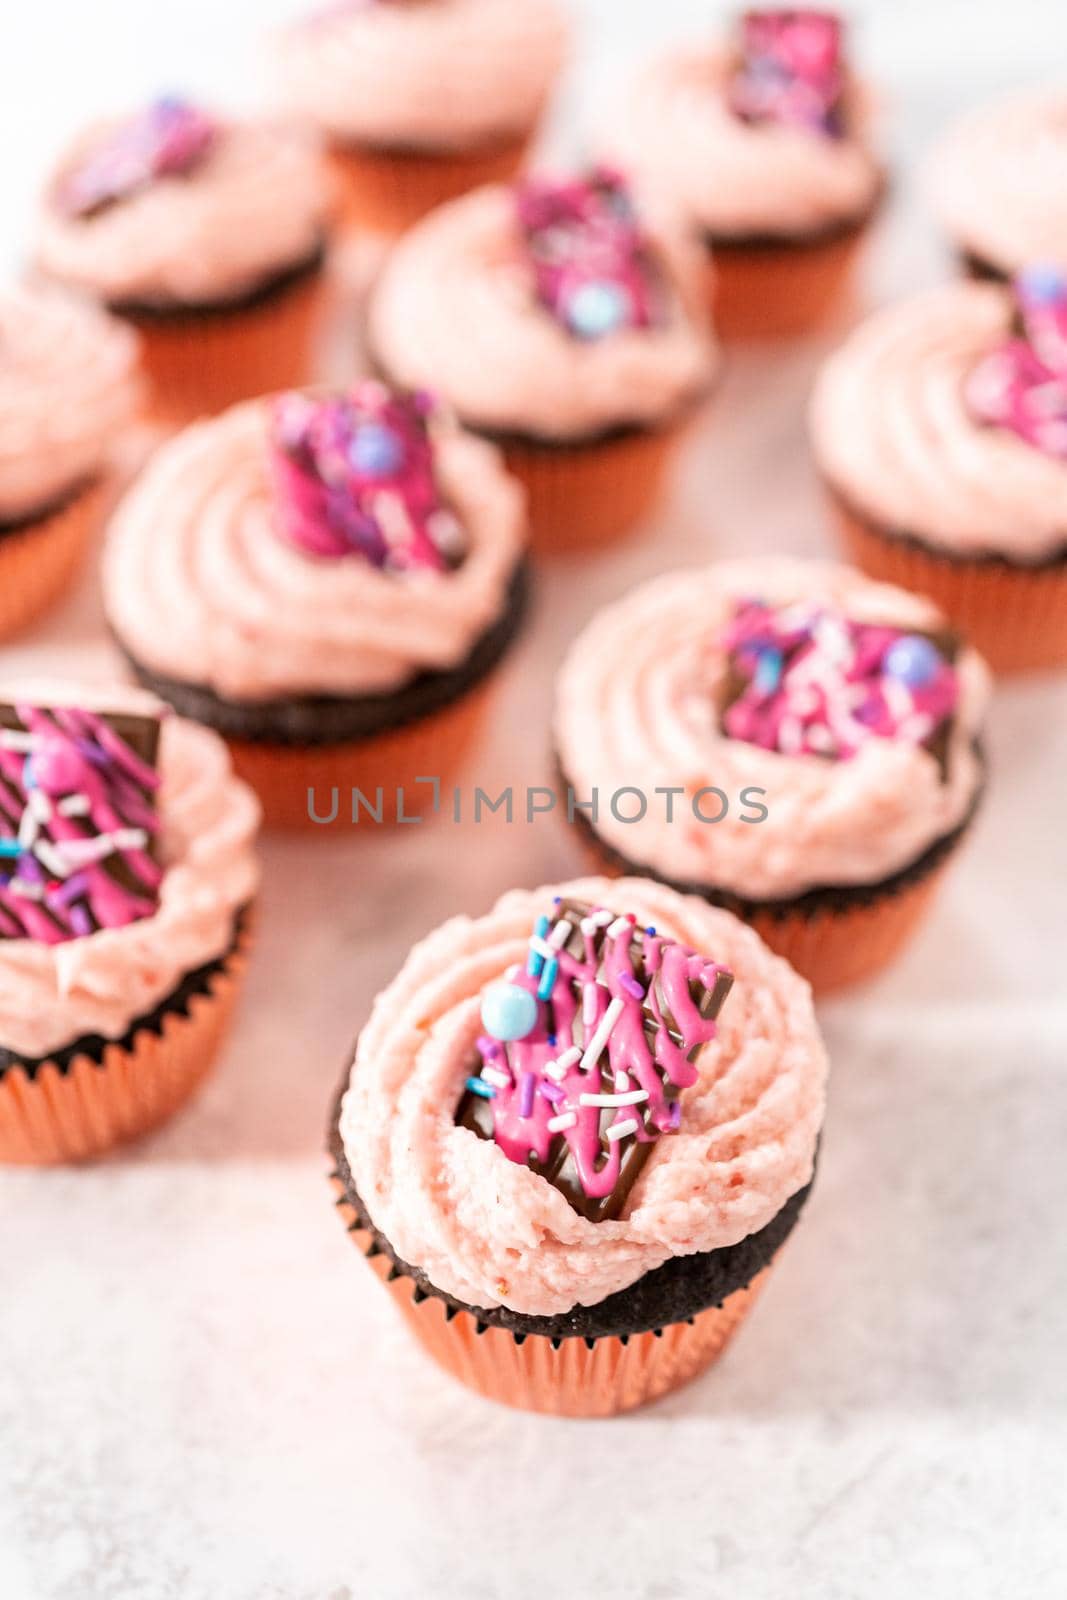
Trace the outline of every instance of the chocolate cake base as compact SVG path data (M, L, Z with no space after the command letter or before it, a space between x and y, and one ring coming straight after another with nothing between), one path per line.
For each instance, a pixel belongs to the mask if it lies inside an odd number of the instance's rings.
M160 323L175 324L186 318L227 317L267 305L290 290L317 276L324 266L327 252L325 238L320 238L311 252L300 260L270 274L255 286L235 294L205 301L118 299L108 301L108 308L115 314L135 323L156 324Z
M37 526L45 523L71 506L83 494L94 485L95 479L83 479L32 512L8 519L0 518L0 541L9 536L30 532Z
M1005 551L957 551L931 542L918 533L884 526L853 502L830 482L824 478L824 488L844 516L865 525L870 533L891 543L919 553L929 560L944 563L947 567L959 569L978 567L989 570L999 569L1010 572L1038 573L1062 570L1067 563L1067 540L1046 555L1031 559L1014 555Z
M117 641L136 679L172 706L181 715L212 728L224 736L247 741L298 746L321 746L362 740L407 725L442 709L479 683L496 667L521 626L528 602L530 583L528 564L524 560L514 571L501 617L478 639L465 661L452 670L423 672L399 689L384 694L344 697L320 695L290 696L262 702L227 700L206 686L175 679L144 666Z
M758 916L813 919L827 912L843 912L871 905L884 898L901 892L932 874L954 850L975 817L984 789L985 758L981 744L977 740L974 746L983 774L965 818L955 829L935 840L920 856L894 873L872 883L815 886L801 894L777 899L753 899L703 883L676 880L623 854L603 838L583 811L576 810L571 822L595 849L623 875L651 878L681 894L694 895L751 923ZM573 788L557 756L554 761L558 779L565 792Z
M669 1325L690 1321L702 1311L721 1305L733 1292L746 1287L775 1256L795 1226L811 1188L811 1182L791 1197L765 1227L731 1247L672 1258L623 1290L590 1307L579 1305L558 1316L528 1316L503 1307L475 1308L437 1289L420 1269L400 1259L387 1238L374 1227L362 1203L344 1149L339 1126L341 1100L349 1084L346 1070L333 1106L327 1148L334 1164L333 1176L341 1192L338 1203L346 1202L360 1216L360 1225L373 1237L367 1255L385 1254L391 1262L390 1280L403 1276L413 1280L415 1301L433 1297L443 1301L448 1320L460 1312L470 1313L480 1334L490 1327L508 1330L519 1343L530 1335L548 1337L556 1347L565 1339L580 1337L589 1343L603 1337L626 1338L645 1333L660 1333Z
M237 915L231 940L225 951L213 960L185 974L180 983L149 1012L134 1020L121 1038L112 1040L96 1034L84 1035L65 1046L38 1058L29 1058L0 1045L0 1079L8 1069L21 1068L31 1080L46 1062L53 1064L66 1074L75 1058L86 1057L99 1065L103 1063L105 1051L110 1047L131 1048L137 1036L146 1031L161 1037L167 1017L177 1015L188 1017L192 998L210 994L214 980L229 964L243 940L251 919L251 906L245 906Z

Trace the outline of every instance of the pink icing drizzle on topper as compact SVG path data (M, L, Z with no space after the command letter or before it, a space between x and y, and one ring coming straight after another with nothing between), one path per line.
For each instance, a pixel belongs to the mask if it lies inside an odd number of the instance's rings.
M333 559L358 556L378 568L401 572L425 569L442 573L454 567L463 554L463 534L456 516L443 501L435 478L433 445L427 423L434 405L426 395L393 393L377 382L365 381L345 393L322 399L296 392L283 395L275 402L271 430L271 456L281 514L280 530L287 540L309 555Z
M516 208L534 273L535 291L539 301L571 334L584 339L597 339L624 328L649 328L662 321L658 274L623 178L611 169L597 166L587 178L563 182L530 178L516 187Z
M635 919L606 909L565 905L537 921L525 969L486 993L490 1002L504 991L496 1010L504 1016L500 1039L487 1034L477 1042L483 1065L479 1078L468 1080L468 1090L491 1100L493 1136L505 1155L515 1163L548 1163L558 1140L566 1141L584 1196L603 1201L617 1189L628 1149L680 1130L680 1093L699 1076L690 1054L717 1035L716 1019L702 1013L699 996L726 989L731 978L726 969L648 927L641 934L637 977ZM510 1027L508 1013L528 994L527 1015ZM483 1019L489 1027L492 1018L483 1004ZM583 950L573 953L578 937Z
M61 210L73 217L88 217L142 190L161 178L189 176L211 151L218 136L218 124L204 112L178 97L163 97L121 125L64 177L56 195Z
M836 14L815 9L785 9L745 12L740 21L740 59L729 86L729 105L734 114L748 123L773 123L804 128L826 136L839 137L843 134L841 109L845 83L843 52L844 24Z
M958 674L930 638L888 626L858 622L836 611L803 602L777 607L755 599L740 604L721 641L734 671L747 681L722 714L727 735L787 755L815 755L841 760L853 756L874 737L926 743L956 708L959 697Z
M983 358L968 377L964 394L974 417L984 423L1009 429L1027 443L1053 457L1067 460L1067 277L1055 266L1033 266L1018 277L1014 286L1021 330Z
M16 710L22 729L0 728L0 853L5 870L0 871L0 937L27 938L51 945L89 934L98 928L119 928L154 913L163 870L149 852L150 839L159 827L153 796L159 785L159 775L98 715L78 708L19 705ZM124 882L115 876L115 863L122 863Z

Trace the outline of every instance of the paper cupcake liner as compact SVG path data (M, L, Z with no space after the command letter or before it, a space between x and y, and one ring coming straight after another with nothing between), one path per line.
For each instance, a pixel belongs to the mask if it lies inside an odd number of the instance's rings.
M93 533L101 520L107 491L104 482L96 482L82 488L58 508L7 531L0 531L0 638L5 638L24 628L57 601L74 577Z
M263 808L265 826L280 828L313 830L320 833L376 826L378 821L361 802L354 821L352 794L357 789L371 806L378 806L376 790L381 789L381 824L394 824L431 813L436 798L443 809L450 805L449 785L483 726L493 687L492 679L482 679L453 701L423 717L363 739L319 744L294 744L227 737L234 771L257 792ZM438 787L419 779L439 779Z
M508 468L521 480L527 492L531 547L535 554L562 555L600 548L627 534L649 514L660 495L677 448L684 435L684 423L678 422L655 429L629 429L590 443L573 444L527 440L513 436L494 436L494 441L502 446Z
M800 337L848 313L851 303L850 280L867 231L865 222L825 239L808 241L734 243L710 241L709 299L717 331L726 340Z
M191 1096L212 1065L228 1027L246 964L250 937L246 918L231 952L218 963L200 986L179 1003L165 1004L152 1020L135 1024L125 1040L105 1044L99 1054L79 1053L68 1059L43 1061L30 1070L17 1064L0 1071L0 1164L43 1165L84 1160L143 1134L161 1124Z
M541 1334L517 1335L501 1327L486 1327L471 1311L457 1309L421 1288L382 1252L335 1172L333 1179L338 1209L354 1241L386 1287L415 1338L443 1370L484 1397L520 1409L570 1417L607 1417L649 1403L684 1385L709 1367L722 1354L772 1270L768 1264L745 1286L734 1291L720 1304L654 1331L625 1336L551 1338Z
M835 507L850 560L870 576L926 595L936 603L997 671L1008 672L1061 666L1067 663L1067 556L1033 566L992 558L968 558L943 555L912 538L884 533L834 496Z
M532 136L527 133L472 152L438 153L337 145L328 153L337 205L337 219L341 225L393 234L403 231L434 207L479 186L512 180L525 162Z
M326 275L319 263L288 283L240 307L141 314L128 312L142 343L142 366L149 380L148 416L159 425L178 426L258 395L307 383L314 375L315 342L326 299Z

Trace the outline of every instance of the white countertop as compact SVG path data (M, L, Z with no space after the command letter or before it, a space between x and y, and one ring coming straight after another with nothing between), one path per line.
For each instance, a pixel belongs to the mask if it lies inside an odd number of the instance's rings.
M12 1600L526 1600L544 1592L609 1600L878 1600L1063 1594L1067 1444L1067 1260L1061 1240L1067 1119L1062 776L1067 766L1067 676L1022 680L998 691L989 739L993 781L987 804L928 926L891 975L821 1009L834 1069L821 1172L810 1206L749 1323L718 1368L655 1408L607 1423L555 1422L496 1409L443 1378L413 1347L332 1212L322 1149L328 1102L370 999L416 936L454 909L481 909L504 887L565 875L578 860L561 825L429 825L342 839L268 840L259 943L236 1035L196 1104L150 1141L85 1170L0 1172L0 1597ZM799 418L820 345L734 357L722 391L652 526L616 553L542 575L532 625L504 673L492 733L470 767L470 781L547 782L545 728L554 662L594 606L658 569L737 549L829 549ZM0 202L17 219L63 116L158 82L225 85L251 17L284 5L54 1L14 20L17 112L27 140L0 157ZM905 159L957 103L1047 69L1058 9L1036 1L927 5L868 5L867 52L885 63L895 152ZM593 98L653 38L699 27L703 4L621 5L588 4L583 69ZM871 251L869 301L933 280L944 265L905 172ZM73 599L0 663L106 673L93 575ZM556 136L573 138L573 85Z

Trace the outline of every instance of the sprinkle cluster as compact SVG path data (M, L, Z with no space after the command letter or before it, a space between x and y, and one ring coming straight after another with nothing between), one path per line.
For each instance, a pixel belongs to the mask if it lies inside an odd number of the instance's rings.
M841 18L831 12L806 7L744 12L740 22L740 38L737 63L729 87L729 103L734 114L748 123L773 123L803 128L824 136L839 137L844 133L843 104L845 87L844 28Z
M827 607L803 602L777 607L755 598L740 603L721 640L729 660L730 678L721 724L729 736L787 755L808 754L847 760L875 737L928 745L943 731L959 700L959 682L949 654L955 647L947 638L940 645L927 635L855 620Z
M456 567L464 554L464 533L453 511L443 502L435 474L433 444L428 425L434 404L426 395L394 393L378 382L366 381L343 393L321 398L297 392L286 393L275 402L271 422L271 453L283 536L307 554L323 558L360 557L375 567L397 573L425 569L440 572Z
M65 176L56 195L61 209L72 217L87 218L141 191L161 178L189 176L214 147L219 131L218 124L203 111L178 97L163 97L121 125Z
M497 1143L511 1161L530 1166L555 1185L582 1214L595 1221L617 1217L656 1138L679 1131L682 1113L680 1093L698 1077L692 1058L699 1046L715 1037L717 1015L733 981L726 968L612 910L557 899L552 914L539 917L530 939L527 963L487 989L482 998L483 1035L477 1043L481 1069L469 1078L456 1120Z
M155 799L160 781L154 763L160 724L152 717L111 718L74 707L0 706L0 937L56 944L103 929L120 927L154 913L163 872L152 851L160 824ZM137 752L118 727L139 742L145 754Z
M594 341L622 329L648 328L662 321L661 280L623 178L606 167L595 167L587 178L563 182L531 178L516 187L517 214L533 270L537 299L573 337Z
M969 375L964 394L974 417L984 423L1009 429L1027 443L1053 457L1067 460L1067 276L1056 266L1035 266L1022 273L1015 282L1016 327L1008 341L987 354Z

